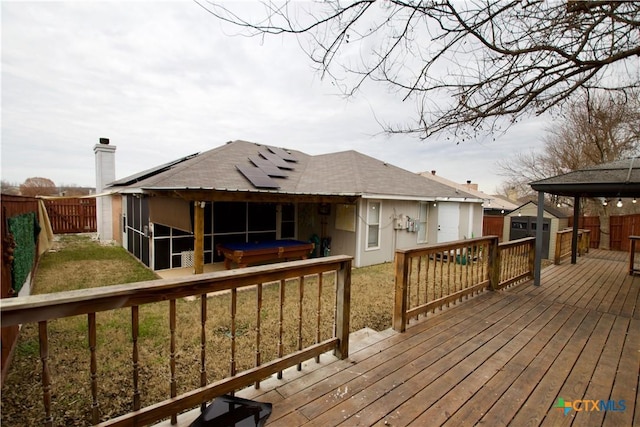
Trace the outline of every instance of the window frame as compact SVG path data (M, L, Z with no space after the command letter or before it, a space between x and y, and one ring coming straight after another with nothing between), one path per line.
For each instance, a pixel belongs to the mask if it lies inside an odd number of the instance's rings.
M378 200L368 200L367 203L366 226L367 224L366 233L366 251L376 250L380 250L381 230L381 219L382 202ZM373 206L375 206L376 204L378 208L377 223L372 223L371 221L370 214ZM376 239L375 246L371 246L370 237L372 233L372 230L376 230Z
M428 230L429 206L430 202L422 202L422 201L418 203L418 221L419 227L416 238L416 242L419 244L423 244L428 243ZM424 208L424 215L424 219L422 216ZM423 237L421 240L421 235Z

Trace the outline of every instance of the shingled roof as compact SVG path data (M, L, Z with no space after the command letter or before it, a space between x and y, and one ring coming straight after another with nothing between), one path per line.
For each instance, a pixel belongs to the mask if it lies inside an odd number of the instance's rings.
M187 157L111 183L111 187L123 191L201 190L263 192L282 194L399 197L407 199L419 199L448 198L460 200L478 201L474 195L423 177L417 174L354 151L347 151L314 156L295 150L284 149L296 162L289 161L290 169L285 170L287 177L271 177L278 188L258 188L239 169L256 167L249 157L258 156L261 151L268 150L268 146L245 141L234 141L208 151Z
M518 207L516 204L501 197L494 195L490 195L474 188L468 188L470 184L460 184L436 174L434 170L430 172L423 172L419 174L428 179L437 181L443 184L451 186L474 196L475 198L484 200L486 202L484 206L486 210L501 210L512 211Z
M548 193L565 196L592 197L640 197L640 158L631 158L598 165L530 183L531 187L536 191L542 191Z

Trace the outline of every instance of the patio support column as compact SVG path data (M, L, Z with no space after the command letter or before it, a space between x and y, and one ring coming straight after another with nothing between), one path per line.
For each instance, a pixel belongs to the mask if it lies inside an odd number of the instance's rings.
M534 269L534 286L540 286L541 280L541 269L542 261L541 259L543 251L543 229L544 207L544 192L539 190L538 194L536 228L535 254Z
M574 201L573 224L571 256L571 264L576 264L577 260L578 246L579 217L580 200L580 196L575 196Z
M194 259L194 274L202 274L204 270L204 202L195 201L194 204Z

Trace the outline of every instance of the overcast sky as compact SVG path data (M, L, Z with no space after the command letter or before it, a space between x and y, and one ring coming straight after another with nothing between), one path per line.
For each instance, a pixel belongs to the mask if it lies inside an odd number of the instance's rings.
M414 172L436 170L439 175L458 182L473 181L485 192L495 192L503 179L496 172L496 160L512 158L516 153L540 147L547 124L543 118L528 119L493 141L466 141L458 144L443 137L423 141L409 135L384 136L379 122L394 123L415 114L413 106L388 93L386 87L370 85L354 98L343 99L329 81L322 81L293 38L252 38L233 36L235 30L220 23L192 1L31 2L2 0L1 4L2 36L2 102L1 179L18 184L33 176L50 178L58 185L95 186L93 145L106 136L116 148L116 178L121 178L192 153L204 151L237 139L294 149L313 155L352 149Z

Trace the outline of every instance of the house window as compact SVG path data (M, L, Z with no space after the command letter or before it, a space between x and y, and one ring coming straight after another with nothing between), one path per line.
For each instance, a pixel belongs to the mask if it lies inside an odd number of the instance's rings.
M381 203L379 202L369 201L367 211L367 249L374 249L379 248L380 236Z
M417 243L427 243L427 233L428 211L428 202L420 202L419 205L419 220L418 218L419 226L417 236Z
M295 205L291 204L284 204L280 206L279 214L280 212L280 239L291 239L296 237L295 229L296 231L295 222Z

